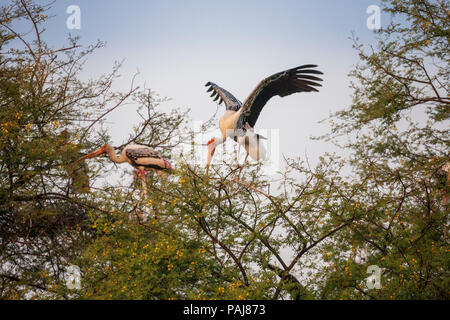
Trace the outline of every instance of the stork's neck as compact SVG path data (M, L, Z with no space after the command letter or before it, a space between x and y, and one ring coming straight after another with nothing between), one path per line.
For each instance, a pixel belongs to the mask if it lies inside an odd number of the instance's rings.
M113 147L107 144L106 151L112 161L116 163L122 163L127 161L127 159L125 154L123 151L118 158Z

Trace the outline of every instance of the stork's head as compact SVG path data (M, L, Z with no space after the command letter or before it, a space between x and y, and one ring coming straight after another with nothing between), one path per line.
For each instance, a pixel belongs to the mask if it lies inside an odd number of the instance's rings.
M110 151L114 151L114 149L111 145L107 144L104 145L98 149L80 158L73 163L72 168L75 168L78 163L83 160L91 158L105 154L109 152Z
M111 145L107 144L104 145L98 149L84 156L83 158L86 159L92 158L98 156L105 154L107 154L109 149L111 149L113 152L114 148Z

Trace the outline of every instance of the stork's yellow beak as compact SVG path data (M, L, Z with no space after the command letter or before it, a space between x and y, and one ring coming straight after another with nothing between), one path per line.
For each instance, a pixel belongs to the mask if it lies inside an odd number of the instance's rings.
M206 167L206 174L207 178L209 174L209 170L210 164L214 155L215 151L215 147L210 145L208 147L208 153Z
M106 153L106 150L105 146L102 147L80 158L74 162L72 166L72 170L74 170L76 166L80 161L98 156Z

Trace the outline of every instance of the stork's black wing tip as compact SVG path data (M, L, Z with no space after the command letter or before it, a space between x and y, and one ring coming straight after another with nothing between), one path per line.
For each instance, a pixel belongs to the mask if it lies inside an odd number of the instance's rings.
M208 81L205 85L205 86L209 86L213 84L212 82Z
M300 69L315 68L319 66L315 64L305 64L307 65L303 65L296 68L296 69Z
M318 74L322 75L324 73L320 71L315 69L299 69L295 72L298 74Z

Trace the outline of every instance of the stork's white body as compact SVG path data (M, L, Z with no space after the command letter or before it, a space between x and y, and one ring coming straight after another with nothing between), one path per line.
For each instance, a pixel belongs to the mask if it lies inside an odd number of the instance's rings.
M249 156L253 159L257 161L260 160L265 160L266 158L266 150L264 146L261 142L257 135L252 131L248 129L245 136L240 136L237 138L239 145L243 146Z
M238 111L228 110L226 110L223 116L219 121L219 127L221 131L222 135L222 138L225 140L227 137L232 136L236 127L237 122L242 112L242 106Z
M247 130L245 136L237 136L237 143L245 149L250 157L255 160L261 160L265 159L266 151L264 147L260 142L257 135L251 130ZM216 138L216 144L223 143L229 137L235 137L235 132L237 125L238 120L241 115L243 108L241 107L238 111L226 110L223 116L219 121L219 127L221 131L222 135L222 140Z
M123 149L118 157L112 148L108 148L107 152L113 162L118 163L122 163L127 162L136 168L141 171L148 170L157 172L159 171L152 168L148 168L150 165L157 166L163 168L167 167L162 157L156 158L158 157L142 157L132 160L127 153L131 151L135 152L140 150L148 152L154 152L156 155L156 151L149 147L144 145L128 145Z

